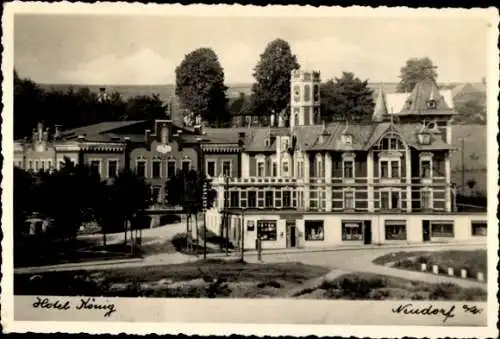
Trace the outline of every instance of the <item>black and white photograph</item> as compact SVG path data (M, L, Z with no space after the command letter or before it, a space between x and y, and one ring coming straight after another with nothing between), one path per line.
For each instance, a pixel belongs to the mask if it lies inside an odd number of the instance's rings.
M416 336L495 336L498 317L497 286L498 100L498 11L493 9L461 10L274 6L102 4L90 4L9 3L3 16L2 207L2 327L11 332L166 333L220 333L372 336L385 333ZM202 330L200 323L231 326ZM319 333L309 325L328 325ZM186 327L169 327L168 323L183 323ZM371 325L384 325L380 329L367 331ZM271 325L287 325L276 331Z

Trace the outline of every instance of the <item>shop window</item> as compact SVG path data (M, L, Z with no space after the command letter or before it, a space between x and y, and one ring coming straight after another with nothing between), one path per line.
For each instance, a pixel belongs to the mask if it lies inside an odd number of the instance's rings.
M226 176L231 176L232 162L229 160L223 160L222 163L222 167L223 175Z
M487 222L483 221L472 221L471 224L472 232L472 236L486 236L487 234Z
M108 163L108 176L109 178L113 178L117 176L118 172L118 161L116 160L109 160Z
M306 241L320 241L324 240L324 221L322 220L305 220L304 224L305 226L305 237Z
M454 226L453 222L449 221L435 221L431 223L431 236L434 237L454 237Z
M206 172L207 176L211 177L215 177L216 175L216 162L213 160L209 160L211 161L207 161L206 170Z
M262 241L276 241L277 239L277 222L274 220L260 220L257 222L257 226L258 238L259 236Z
M161 176L161 161L159 160L154 160L152 163L152 177L155 178L160 178Z
M146 161L142 160L140 160L136 162L136 172L138 177L144 178L146 173Z
M175 176L176 168L176 161L174 160L169 160L167 163L167 173L168 177L172 177Z
M406 233L406 222L403 220L386 220L385 223L385 239L388 240L406 240L407 236Z
M342 221L342 240L345 241L355 240L356 241L363 240L363 222L361 221Z

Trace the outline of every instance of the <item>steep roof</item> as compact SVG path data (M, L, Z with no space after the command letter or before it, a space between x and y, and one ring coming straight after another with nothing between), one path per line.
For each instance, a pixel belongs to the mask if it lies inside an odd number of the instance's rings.
M419 115L430 114L434 115L439 114L453 114L453 110L448 105L445 100L443 95L441 94L437 85L433 79L428 78L418 82L415 87L406 100L404 105L399 114L406 115L412 115L416 114ZM428 107L428 102L433 100L435 103L435 108L432 109Z
M385 95L383 88L384 87L381 87L378 92L377 100L376 101L373 116L373 121L382 121L382 120L388 113Z

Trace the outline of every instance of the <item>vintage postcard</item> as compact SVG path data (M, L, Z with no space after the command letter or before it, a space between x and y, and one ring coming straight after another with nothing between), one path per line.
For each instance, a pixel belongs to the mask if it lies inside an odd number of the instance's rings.
M2 123L2 325L5 332L138 333L391 337L497 337L498 189L498 11L494 9L458 9L354 8L284 6L99 4L8 2L2 18Z

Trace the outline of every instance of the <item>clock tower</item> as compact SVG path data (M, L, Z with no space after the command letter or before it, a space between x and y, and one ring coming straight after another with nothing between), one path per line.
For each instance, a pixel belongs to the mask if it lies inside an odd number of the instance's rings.
M292 71L291 77L290 128L292 129L296 126L314 125L319 124L321 120L320 111L320 84L321 80L319 71L304 71L299 69Z

